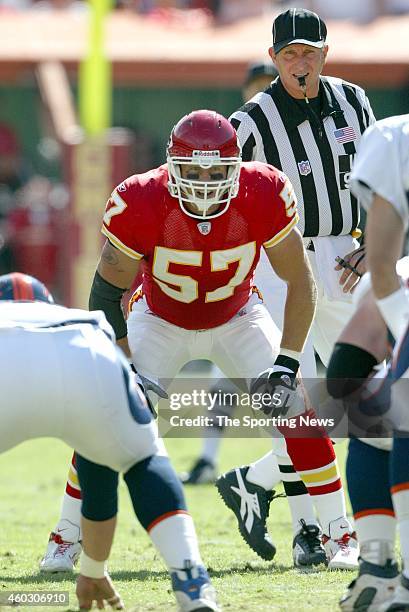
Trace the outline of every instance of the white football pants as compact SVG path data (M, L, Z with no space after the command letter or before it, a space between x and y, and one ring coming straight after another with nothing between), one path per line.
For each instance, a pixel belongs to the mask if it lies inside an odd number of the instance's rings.
M174 325L151 313L144 298L135 303L128 318L128 339L134 365L141 374L154 379L173 379L184 365L192 360L203 359L212 361L228 378L245 379L255 378L260 372L273 365L279 351L281 334L257 295L253 294L243 309L228 322L215 328L203 330L188 330Z
M201 359L210 360L221 370L226 377L234 379L249 379L257 377L260 372L272 366L279 352L281 334L268 312L257 295L253 294L244 308L227 323L212 329L200 331L184 329L171 324L151 313L144 299L135 303L128 319L128 339L134 365L139 372L149 378L166 382L161 384L169 384L185 364L192 360ZM274 436L273 445L276 453L289 459L284 438Z

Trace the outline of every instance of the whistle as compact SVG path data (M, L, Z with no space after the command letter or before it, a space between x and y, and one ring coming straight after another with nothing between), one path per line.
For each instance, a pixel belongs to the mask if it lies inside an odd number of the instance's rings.
M305 76L298 76L297 79L301 88L304 90L306 87L306 83Z
M305 76L300 76L296 78L298 79L299 85L302 90L304 97L306 103L309 104L309 100L306 93L306 81Z

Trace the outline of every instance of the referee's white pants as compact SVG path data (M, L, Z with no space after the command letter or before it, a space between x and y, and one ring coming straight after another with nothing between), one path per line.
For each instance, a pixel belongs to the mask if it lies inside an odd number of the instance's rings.
M317 305L314 319L300 362L300 369L304 379L316 378L317 373L314 348L323 363L327 367L335 343L354 312L353 302L343 302L331 299L326 294L323 283L319 277L315 261L315 252L307 250L308 255L317 289ZM255 279L255 284L262 293L264 302L271 316L279 329L282 330L284 314L284 309L287 291L286 284L275 274L264 250L262 250L259 263L256 270ZM259 472L271 473L271 478L276 472L277 461L270 452L254 464ZM273 440L274 454L281 457L286 454L280 438ZM271 489L277 482L272 480Z
M354 308L352 302L345 302L331 299L327 296L322 283L318 275L315 260L315 252L307 250L317 288L317 307L315 316L301 361L301 371L304 378L314 378L316 374L314 347L324 365L328 364L334 345L343 329L353 314ZM282 331L284 310L287 289L285 284L274 272L264 250L262 250L260 261L255 273L255 283L262 293L265 305L278 328Z

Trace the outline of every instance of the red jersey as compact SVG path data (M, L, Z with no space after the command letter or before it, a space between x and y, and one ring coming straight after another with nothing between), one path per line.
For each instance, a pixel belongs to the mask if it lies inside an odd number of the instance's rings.
M170 195L167 187L168 177L167 166L163 165L144 174L131 176L116 188L107 203L102 231L112 244L131 258L144 261L142 288L150 310L168 322L186 329L208 329L226 323L245 305L252 291L254 270L259 260L260 249L272 247L286 237L298 221L295 195L287 177L273 167L259 162L242 163L239 194L232 201L227 211L219 217L200 220L190 217L181 210L178 199Z

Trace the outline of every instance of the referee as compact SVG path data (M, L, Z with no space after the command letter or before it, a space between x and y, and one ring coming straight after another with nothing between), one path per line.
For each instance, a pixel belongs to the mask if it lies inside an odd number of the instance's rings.
M375 119L368 100L362 88L338 78L321 76L328 52L326 25L318 15L305 9L293 8L278 15L273 24L273 46L269 48L269 54L279 74L267 89L258 93L230 117L243 148L243 161L257 160L271 164L283 171L290 179L296 194L300 219L298 227L303 236L318 289L317 309L310 337L302 356L301 371L306 378L316 376L314 348L327 366L335 341L352 314L352 292L365 268L364 250L358 243L359 203L348 189L348 180L357 145L363 132ZM305 486L294 471L279 440L274 440L274 451L252 464L229 472L218 479L217 484L231 500L231 508L237 500L238 475L248 494L256 497L262 513L255 514L253 550L258 552L265 541L265 524L272 489L282 478L292 514L294 534L293 553L295 564L312 564L319 547L312 505ZM278 277L274 278L262 255L255 280L276 323L281 330L286 291L286 286ZM356 555L351 555L343 567L351 569L357 564ZM241 529L245 526L244 519L236 513ZM338 526L331 525L332 533L326 535L332 538ZM297 550L301 551L302 561L297 562ZM337 264L337 256L343 265Z

